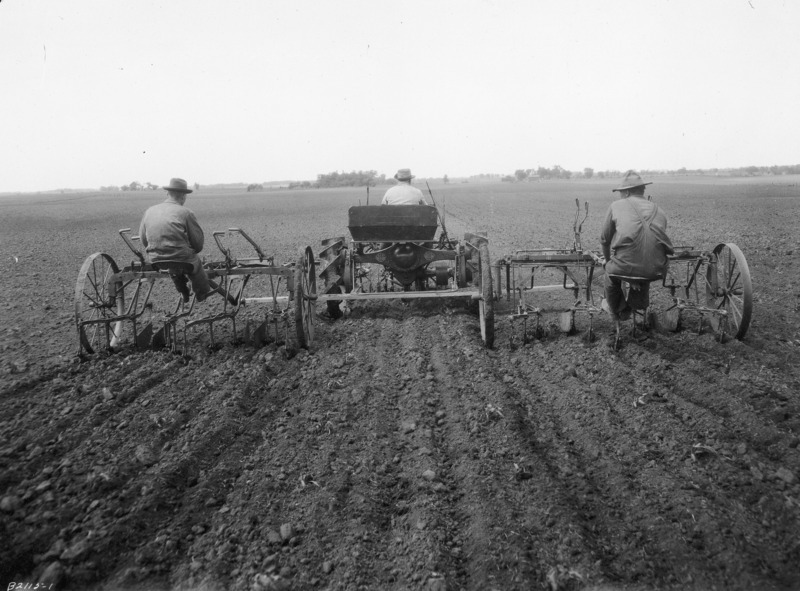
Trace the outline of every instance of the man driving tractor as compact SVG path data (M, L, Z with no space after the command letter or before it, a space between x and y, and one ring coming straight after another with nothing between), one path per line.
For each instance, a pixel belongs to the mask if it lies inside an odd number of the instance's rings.
M411 185L411 180L415 177L411 173L410 169L404 168L399 170L393 177L398 181L397 185L388 189L385 194L381 203L383 205L425 205L427 204L421 191Z

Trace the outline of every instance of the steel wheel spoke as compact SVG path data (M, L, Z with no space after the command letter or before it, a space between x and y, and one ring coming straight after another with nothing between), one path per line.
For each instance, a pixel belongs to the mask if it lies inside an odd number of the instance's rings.
M741 276L738 272L735 277L728 281L727 284L729 290L732 290L734 286L736 286Z
M752 312L752 285L748 266L742 251L733 243L723 243L716 246L712 254L716 256L716 273L710 273L709 279L717 282L716 287L712 284L707 290L707 304L719 310L724 308L727 313L727 322L728 328L736 338L740 339L744 337L748 329Z
M732 304L728 306L728 310L731 316L735 316L735 319L737 326L741 323L742 315L741 308Z

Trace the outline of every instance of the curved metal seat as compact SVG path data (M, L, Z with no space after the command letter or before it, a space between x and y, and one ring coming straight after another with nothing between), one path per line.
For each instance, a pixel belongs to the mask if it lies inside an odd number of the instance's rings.
M188 286L188 275L192 272L194 268L192 264L184 261L167 261L154 262L152 265L155 270L161 273L168 273L174 284L177 290L182 296L184 303L189 302L191 295Z
M160 272L166 272L170 274L184 274L182 275L190 274L193 270L193 265L190 263L182 261L158 261L160 262L151 263L154 269Z

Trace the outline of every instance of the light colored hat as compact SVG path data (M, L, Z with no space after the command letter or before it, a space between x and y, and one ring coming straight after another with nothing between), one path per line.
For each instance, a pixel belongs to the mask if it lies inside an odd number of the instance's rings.
M183 193L190 193L194 191L188 188L187 182L183 179L179 178L172 178L168 186L163 186L162 188L168 191L171 191Z
M398 170L394 177L396 180L401 181L410 180L416 178L411 173L410 169L406 168Z
M639 174L632 170L628 170L623 178L622 183L618 188L612 189L612 192L626 190L637 187L652 184L652 182L643 182Z

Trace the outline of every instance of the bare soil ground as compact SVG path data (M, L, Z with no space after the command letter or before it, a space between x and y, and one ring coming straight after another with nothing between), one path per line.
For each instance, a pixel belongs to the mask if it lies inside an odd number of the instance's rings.
M289 360L275 342L260 348L227 344L213 351L198 333L189 363L169 353L131 349L78 361L72 299L77 271L86 255L102 249L125 261L116 228L136 225L144 207L162 198L155 193L115 202L108 196L37 196L0 199L2 371L0 383L0 584L37 583L56 589L431 589L630 589L800 589L800 277L798 273L800 196L796 178L756 183L661 181L651 191L669 212L673 241L711 248L716 242L735 241L746 254L755 286L755 318L745 340L720 343L709 333L627 335L620 352L609 347L611 325L601 319L597 342L553 332L524 346L509 347L512 325L499 301L496 349L482 348L476 308L455 302L359 303L348 318L333 321L320 309L315 345ZM575 195L591 200L593 214L585 228L585 244L594 246L612 183L535 186L445 187L448 231L457 236L467 230L488 229L494 257L518 248L569 243ZM298 248L344 232L346 207L361 197L334 191L323 195L193 196L192 208L208 230L240 225L283 260L293 260Z

